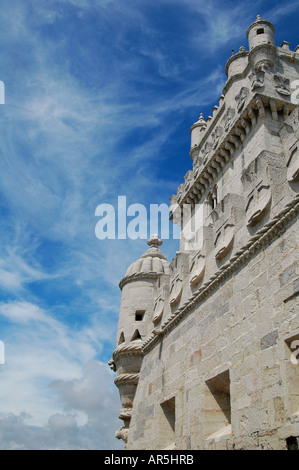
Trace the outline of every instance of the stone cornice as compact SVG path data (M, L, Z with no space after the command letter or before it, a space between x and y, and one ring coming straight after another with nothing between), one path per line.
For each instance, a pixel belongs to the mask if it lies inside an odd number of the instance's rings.
M259 119L266 116L265 107L269 108L272 114L272 118L277 121L278 119L278 112L281 108L284 116L288 116L290 112L296 105L282 99L279 99L259 94L255 94L242 112L234 121L231 125L229 130L222 139L217 147L204 166L200 166L192 171L192 178L187 187L184 185L183 193L177 197L177 201L180 205L187 204L193 204L198 203L209 187L214 185L218 176L233 157L235 152L239 149L250 134L257 125Z
M225 100L219 107L215 116L208 122L204 128L204 132L200 144L196 147L192 147L189 153L192 159L192 154L199 148L203 146L210 136L212 131L216 126L220 119L226 109L226 105ZM227 93L232 84L237 81L244 78L248 75L250 69L252 68L249 63L242 72L234 75L227 80L224 87L222 91L223 98ZM232 61L238 57L249 55L249 51L243 51L245 52L240 52L231 57L227 62L228 66ZM197 126L197 123L195 123L191 126L190 133L193 128Z
M199 147L202 147L209 137L211 133L216 126L224 112L226 108L226 105L224 101L219 108L218 107L217 113L210 121L205 129L205 132L199 145L198 148ZM193 147L192 149L191 147L190 153L197 148L197 147ZM191 127L190 131L193 128Z
M205 130L200 143L198 147L202 147L209 137L212 131L216 126L226 108L225 100L217 110L217 114L211 119L209 123L206 123ZM246 77L252 67L248 63L244 70L240 73L234 75L227 80L222 91L222 97L224 98L232 84L237 81ZM240 57L249 55L249 51L243 51L239 52L228 59L227 63L227 67L235 60ZM190 127L190 131L199 124L195 123ZM195 149L196 151L196 146L190 149L190 156Z
M154 346L186 316L188 312L195 308L209 296L217 287L242 266L245 262L251 258L261 249L267 244L278 237L287 227L290 222L299 215L299 194L289 203L288 203L282 211L270 221L264 225L264 227L257 231L255 235L224 265L190 298L186 301L184 305L171 315L169 319L162 325L158 335L153 334L143 342L143 350L145 354L151 350Z

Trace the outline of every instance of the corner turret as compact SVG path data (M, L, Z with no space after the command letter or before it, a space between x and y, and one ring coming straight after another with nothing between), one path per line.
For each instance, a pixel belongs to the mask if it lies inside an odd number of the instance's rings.
M260 15L258 15L256 21L250 25L247 31L247 37L249 44L249 60L255 69L266 68L273 65L275 60L276 51L275 46L275 29L272 23L268 21L262 19Z
M143 354L142 347L143 339L153 330L153 317L154 303L156 295L156 281L161 275L169 273L169 264L166 258L160 249L162 242L155 233L148 242L149 248L139 259L130 265L124 277L120 283L122 294L117 336L117 345L110 362L110 367L117 372L115 383L119 390L122 407L118 417L124 421L124 425L116 434L117 438L122 439L126 442L128 430L130 423L133 401L138 383Z

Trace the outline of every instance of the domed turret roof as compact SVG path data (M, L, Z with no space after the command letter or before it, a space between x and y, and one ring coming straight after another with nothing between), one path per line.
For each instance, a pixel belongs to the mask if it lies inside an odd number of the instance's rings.
M162 245L162 241L159 239L157 234L154 234L148 242L147 242L150 247L139 259L131 264L128 269L126 273L125 277L134 275L134 274L151 272L152 273L162 273L169 274L169 263L166 258L162 252L158 247Z

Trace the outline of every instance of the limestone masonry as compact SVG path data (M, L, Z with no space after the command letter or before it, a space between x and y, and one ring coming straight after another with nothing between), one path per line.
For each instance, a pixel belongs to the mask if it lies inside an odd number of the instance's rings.
M206 120L201 116L191 128L191 155L193 166L171 200L174 223L185 203L191 205L191 224L197 221L195 234L182 231L180 250L170 264L160 249L162 243L156 234L148 241L149 249L130 266L120 284L122 295L116 344L109 366L117 373L115 383L119 390L121 401L119 417L124 423L116 433L116 437L123 439L127 449L298 449L299 439L299 285L298 252L299 228L299 115L298 111L299 45L293 52L286 41L279 47L275 46L274 25L258 16L247 32L249 52L243 47L226 62L227 80L217 106Z

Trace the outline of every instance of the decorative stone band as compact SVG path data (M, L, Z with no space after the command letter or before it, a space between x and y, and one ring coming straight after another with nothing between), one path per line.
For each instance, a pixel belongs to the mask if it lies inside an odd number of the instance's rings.
M123 385L128 385L137 386L139 379L139 373L137 374L122 374L116 377L114 380L115 385L119 388L120 387Z
M119 413L119 419L124 420L130 420L131 418L132 412L132 408L122 408Z
M183 306L173 313L167 321L163 324L159 335L151 334L152 335L143 342L143 352L146 353L153 348L156 343L169 331L173 329L184 317L189 311L193 309L212 293L218 287L220 283L224 281L243 265L242 264L252 257L267 244L276 239L287 227L290 222L298 216L299 210L299 193L280 213L267 223L237 252L232 257L228 262L224 265L201 287L193 295L190 299L185 302Z
M182 205L185 203L193 205L199 202L210 186L214 184L218 176L229 162L251 132L256 126L259 118L264 118L266 115L266 108L270 110L273 120L278 120L278 112L282 112L282 116L288 116L291 111L295 108L295 105L282 99L275 99L263 95L255 94L248 105L232 124L229 132L225 134L215 151L204 166L193 170L188 186L181 185L183 189L177 199L178 203Z
M134 274L127 276L126 276L120 281L119 286L121 290L123 289L124 285L130 282L133 282L138 280L147 279L156 280L160 273L152 272L148 271L150 272L143 272Z
M143 356L142 344L133 345L135 344L131 344L127 345L123 344L117 347L113 353L113 360L116 360L121 357L128 356Z

